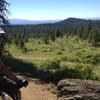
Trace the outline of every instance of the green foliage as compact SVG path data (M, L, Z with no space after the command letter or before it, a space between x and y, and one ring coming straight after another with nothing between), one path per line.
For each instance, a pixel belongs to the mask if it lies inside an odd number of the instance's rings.
M52 60L48 60L42 63L41 66L44 70L50 71L54 71L60 69L60 65L61 61L58 59L54 59Z
M72 78L76 78L85 79L94 79L95 74L94 76L93 70L91 66L87 64L83 64L79 63L81 64L65 64L67 65L63 64L62 65L62 69L68 71L67 74L70 74L68 76ZM96 78L97 77L95 77L95 78Z
M58 59L54 59L52 60L48 60L41 64L41 68L46 71L50 71L50 72L54 73L55 76L53 77L57 76L55 77L59 79L60 78L67 78L65 77L70 78L74 78L87 79L91 79L95 80L96 79L100 79L98 77L94 72L93 67L89 64L78 63L74 63L70 62L71 63L67 62L62 62L62 60L61 59L57 60Z
M61 50L57 50L56 52L58 55L62 55L62 51Z
M93 39L93 44L92 42L93 46L98 47L100 47L100 33L96 31L95 32Z
M9 47L10 54L11 52L14 57L21 59L26 62L30 62L34 64L35 63L37 68L40 68L38 69L43 71L42 72L46 73L42 75L45 75L43 76L42 76L45 80L56 81L56 82L60 80L60 79L67 78L73 78L90 79L94 79L99 80L100 78L100 77L98 77L100 74L99 75L100 70L96 69L100 64L100 52L99 54L100 48L94 47L93 47L86 41L88 40L82 40L75 36L76 37L72 37L70 35L67 39L66 37L60 38L56 38L56 40L54 42L52 41L51 40L49 44L45 44L41 39L29 39L29 40L26 44L25 42L25 47L27 48L26 52L19 52L20 50L20 48L17 48L12 45L10 49ZM54 59L55 58L57 59Z
M100 53L96 52L95 53L90 51L91 52L87 51L89 52L81 52L76 55L81 59L81 61L84 63L90 63L95 65L100 63Z
M60 37L60 38L64 38L62 37L66 36L66 38L78 36L80 39L84 40L88 40L93 46L98 47L100 46L100 27L99 23L100 23L99 21L95 21L89 20L90 21L85 21L82 25L80 22L80 24L78 23L74 25L75 24L71 25L58 25L52 24L36 25L15 25L11 26L11 29L10 27L6 27L6 29L9 34L10 41L11 43L15 43L17 46L21 44L23 42L19 42L22 41L26 43L31 37L31 39L33 38L38 39L42 39L45 44L49 44L50 40L55 41L56 41L56 39Z
M6 0L0 0L0 26L4 24L7 24L8 22L7 17L8 19L7 15L8 11L7 8L8 4Z
M74 55L69 54L71 55L67 54L69 55L61 55L60 58L61 60L65 62L65 61L70 62L81 62L81 59L77 56L73 54Z
M45 44L49 44L49 39L46 37L44 37L43 40Z

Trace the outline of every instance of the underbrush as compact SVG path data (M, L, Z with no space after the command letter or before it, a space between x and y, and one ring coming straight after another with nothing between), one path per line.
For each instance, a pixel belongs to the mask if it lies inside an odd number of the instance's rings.
M4 56L0 57L2 60L6 65L7 66L11 68L11 70L15 72L16 73L17 73L30 77L34 78L38 78L43 81L48 82L52 82L56 84L61 80L65 78L83 79L89 79L96 80L100 80L100 76L99 71L100 73L100 67L96 67L96 65L94 69L90 64L76 63L67 63L60 60L62 59L55 58L57 59L48 60L43 63L40 63L42 64L38 66L32 63L30 63L17 59L11 57L7 57Z
M20 72L32 74L30 75L34 77L34 72L35 74L35 76L39 77L42 80L56 82L64 78L74 78L87 79L100 80L100 68L97 66L100 66L100 48L92 47L87 41L83 40L77 39L77 37L72 38L72 37L67 38L63 37L64 38L57 38L54 43L53 41L48 44L44 44L43 42L38 42L38 40L34 39L25 44L26 49L27 47L26 51L23 52L18 49L18 47L16 50L15 46L12 46L9 48L8 49L13 56L14 57L18 58L20 55L22 60L11 58L7 58L9 59L5 61L10 65L8 66L13 66L14 70L16 71L16 70ZM41 59L37 60L37 59L35 61L35 57L37 58L42 58ZM25 61L24 57L26 57L29 56ZM46 62L43 58L47 58ZM38 63L40 64L33 64L35 63L39 62ZM34 59L31 58L34 57ZM56 58L56 59L53 58L57 57ZM30 56L30 60L29 58ZM30 62L32 63L29 63Z
M100 64L100 53L96 52L97 53L92 52L94 53L88 52L84 53L82 53L78 56L81 58L84 64L85 63L91 63L95 65L96 65Z
M62 62L61 60L57 59L52 59L54 60L50 60L43 62L45 63L42 63L40 68L43 70L47 71L48 72L52 73L53 76L50 76L50 80L51 79L56 82L64 78L74 78L85 79L100 80L100 78L95 72L97 71L93 71L97 69L95 68L90 64L78 63L74 63Z

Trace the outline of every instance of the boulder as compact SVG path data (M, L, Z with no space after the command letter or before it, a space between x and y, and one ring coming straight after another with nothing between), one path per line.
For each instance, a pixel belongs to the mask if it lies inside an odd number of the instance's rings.
M62 81L58 82L57 87L58 96L58 100L100 100L100 82L96 81L88 80L74 79L63 79L65 80L60 80Z

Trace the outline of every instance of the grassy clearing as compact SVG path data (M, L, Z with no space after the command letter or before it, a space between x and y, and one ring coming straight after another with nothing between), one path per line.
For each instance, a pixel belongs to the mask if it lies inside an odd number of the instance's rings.
M48 44L44 44L42 40L36 39L30 39L28 43L25 44L26 50L25 52L24 52L13 44L8 47L8 46L6 47L9 52L11 53L14 58L20 59L26 62L29 62L35 64L40 69L49 71L57 75L57 77L66 76L66 74L71 73L68 75L74 78L94 79L100 80L100 47L96 48L91 46L92 45L87 42L89 41L84 41L77 38L78 37L71 38L70 36L67 40L66 37L62 37L64 38L59 38L54 42L50 41L50 43ZM59 63L58 64L58 59L61 62ZM58 73L59 71L59 75Z
M67 38L58 38L55 42L51 42L48 44L44 44L41 40L31 39L30 39L28 43L25 44L26 48L27 48L26 52L22 52L19 48L17 48L14 44L8 47L7 48L12 55L15 56L25 56L38 57L42 57L46 58L44 57L50 58L54 58L59 56L62 55L70 56L71 58L71 56L76 54L82 51L84 51L84 52L88 50L86 49L92 49L88 46L90 45L85 41L78 40L75 38L71 39L73 38L65 39Z

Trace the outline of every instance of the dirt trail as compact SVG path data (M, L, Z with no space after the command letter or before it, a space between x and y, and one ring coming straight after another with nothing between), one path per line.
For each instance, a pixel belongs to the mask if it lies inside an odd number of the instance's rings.
M50 84L46 84L42 82L40 82L40 81L36 79L33 79L29 81L29 84L27 88L23 88L21 89L22 95L22 100L56 100L56 95L51 92L50 89Z

